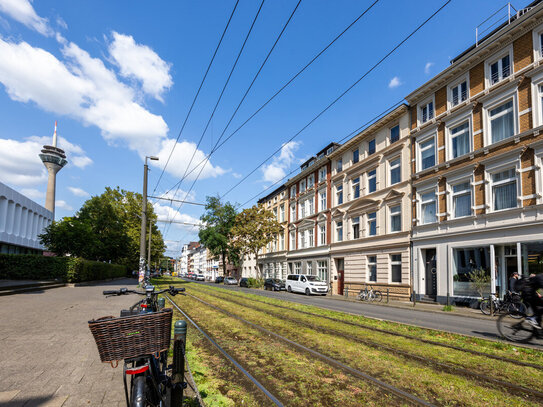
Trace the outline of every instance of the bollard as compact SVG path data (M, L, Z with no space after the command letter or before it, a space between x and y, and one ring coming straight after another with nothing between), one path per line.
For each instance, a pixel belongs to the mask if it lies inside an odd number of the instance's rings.
M181 406L182 404L184 383L184 362L187 327L187 323L183 320L177 320L174 325L174 344L173 353L172 376L172 382L171 405L173 407Z
M345 287L344 290L344 294L345 298L348 298L348 288Z
M389 288L387 288L387 300L386 301L388 305L389 302Z
M158 299L158 310L162 310L165 306L165 299L166 298L162 297Z

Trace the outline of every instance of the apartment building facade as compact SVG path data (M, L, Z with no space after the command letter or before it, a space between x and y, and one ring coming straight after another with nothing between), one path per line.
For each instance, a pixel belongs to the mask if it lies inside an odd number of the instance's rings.
M336 143L331 143L322 150L301 165L299 174L288 180L285 184L288 195L288 210L287 273L292 274L305 274L316 275L322 280L332 285L336 284L330 273L330 255L329 251L330 239L330 203L331 183L330 185L331 168L329 156L340 145Z
M263 206L267 210L272 212L279 223L282 227L282 232L259 253L257 266L258 270L256 274L265 278L272 278L285 279L287 274L287 256L288 222L288 205L287 186L283 185L258 201L258 204ZM249 267L249 262L244 262L243 267Z
M504 294L509 276L516 271L521 275L543 270L543 187L542 176L543 154L543 3L536 3L521 12L452 61L450 66L406 97L411 109L412 173L413 200L412 253L413 287L416 297L441 302L469 302L478 297L470 273L478 269L489 271L491 278L490 291L499 296Z
M410 224L411 220L410 201L410 154L409 117L407 105L401 105L346 142L329 156L332 164L331 189L331 237L330 254L333 273L339 278L335 293L343 294L346 289L352 295L367 285L388 293L391 298L410 299Z

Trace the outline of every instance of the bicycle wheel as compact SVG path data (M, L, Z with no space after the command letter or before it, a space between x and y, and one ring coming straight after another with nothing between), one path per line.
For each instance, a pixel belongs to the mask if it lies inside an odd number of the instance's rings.
M530 341L534 334L534 330L532 326L527 323L524 318L518 319L513 319L507 314L501 314L497 321L497 327L499 332L501 336L510 341L515 342L524 343Z
M377 302L381 302L382 300L382 293L380 291L376 290L374 292L374 300Z
M361 291L358 296L358 299L361 301L366 301L368 298L368 293L364 291Z
M131 407L147 407L147 399L146 390L147 392L146 383L146 379L145 375L141 375L135 377L132 384L130 404Z
M516 319L520 319L524 317L527 313L527 309L525 305L521 302L512 302L508 305L507 310L507 312L509 316Z
M485 299L481 301L480 305L480 309L482 313L486 315L490 315L490 301L489 299Z

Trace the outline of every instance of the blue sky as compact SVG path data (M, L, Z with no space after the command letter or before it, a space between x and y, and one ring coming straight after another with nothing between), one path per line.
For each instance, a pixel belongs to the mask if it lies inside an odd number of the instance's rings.
M38 155L43 143L51 143L54 123L57 119L60 147L66 150L69 163L57 176L57 219L74 214L88 197L102 193L106 185L141 192L144 156L159 155L160 161L152 163L149 178L149 192L161 196L171 189L184 173L261 1L241 0L201 92L162 179L156 184L232 9L236 1L164 1L158 2L110 1L76 2L72 0L0 0L0 180L44 205L47 175ZM411 1L380 0L362 19L260 113L214 153L188 197L191 201L204 202L207 195L222 195L273 152L283 146L281 152L223 198L233 203L245 203L332 141L337 141L398 101L449 65L449 60L474 43L475 27L507 2L492 0L453 0L441 12L339 102L289 144L284 143L446 1L427 0ZM303 0L286 30L225 135L229 135L294 74L374 1L346 1ZM209 153L298 0L266 0L242 55L191 166L195 166ZM172 205L164 201L154 204L160 218L195 223L202 213L202 207ZM177 224L161 223L171 256L178 253L179 244L197 238L197 229ZM183 199L199 168L168 195ZM517 1L512 3L518 10L530 2Z

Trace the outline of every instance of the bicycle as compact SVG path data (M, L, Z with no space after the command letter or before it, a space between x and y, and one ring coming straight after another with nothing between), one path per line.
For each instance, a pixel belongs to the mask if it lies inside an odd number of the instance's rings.
M537 339L543 339L543 329L538 329L525 320L528 316L525 312L521 312L519 318L514 319L508 314L504 314L500 315L497 321L497 325L498 331L502 337L512 342L525 343L530 342L534 337Z
M381 302L382 300L382 296L381 292L377 290L373 290L372 286L369 286L369 291L368 289L368 285L366 285L364 289L360 290L358 294L357 298L362 301L372 301Z
M106 297L133 294L146 296L126 310L122 310L119 318L109 316L89 321L89 327L95 339L102 362L108 362L116 368L119 360L124 360L123 378L126 402L128 407L173 407L182 405L183 390L186 386L184 380L184 347L186 331L186 324L183 320L176 322L176 337L174 342L173 363L168 366L168 352L170 347L172 308L164 308L165 299L158 299L158 295L166 292L171 295L183 294L184 288L170 287L160 291L155 291L155 287L148 284L143 292L124 288L117 290L107 290L102 292ZM184 333L178 334L178 327L184 327ZM127 375L130 376L130 391L127 382Z
M493 307L495 313L505 313L509 314L512 318L521 318L523 313L524 314L527 312L526 307L521 301L520 295L513 293L507 293L503 300L496 298L493 299ZM491 315L490 298L486 298L481 301L480 305L480 309L483 314L487 315Z

